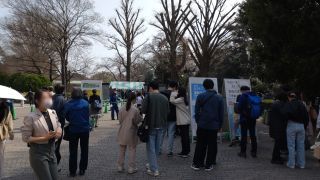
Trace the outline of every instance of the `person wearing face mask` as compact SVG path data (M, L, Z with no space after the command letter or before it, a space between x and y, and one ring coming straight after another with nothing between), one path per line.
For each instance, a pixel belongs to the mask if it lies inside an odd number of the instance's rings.
M23 125L21 128L22 138L24 142L28 143L29 147L30 164L35 174L39 180L58 180L57 160L55 154L55 141L61 137L62 131L61 126L55 111L48 108L52 108L52 100L50 95L48 91L40 90L35 93L35 111L30 113L24 118Z
M6 139L8 139L13 140L14 136L13 131L13 121L8 104L7 104L5 99L0 99L0 180L2 177L2 173L4 165L4 155L5 143Z

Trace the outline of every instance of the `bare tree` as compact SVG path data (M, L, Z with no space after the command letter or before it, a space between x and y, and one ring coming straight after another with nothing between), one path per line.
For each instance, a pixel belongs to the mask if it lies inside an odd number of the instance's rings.
M42 34L38 34L38 38L41 37L45 38L52 43L54 50L58 53L60 61L61 76L62 84L66 86L67 85L68 65L69 55L71 50L76 48L89 46L90 44L89 38L93 38L98 36L101 33L95 29L95 25L101 22L100 16L94 12L94 7L92 2L88 0L13 0L9 0L6 4L13 14L15 16L21 16L30 17L33 23L40 27L42 31Z
M68 70L67 82L69 83L74 76L77 75L82 75L86 77L87 79L90 75L91 71L93 67L94 62L94 58L93 58L87 55L90 54L86 51L83 51L83 49L78 49L74 51L72 51L71 57L69 62L73 66L69 65Z
M8 41L7 44L8 48L13 55L6 57L8 61L16 61L14 63L21 71L35 73L41 75L48 75L51 82L54 78L53 76L57 74L58 66L57 57L57 53L53 50L52 43L43 38L37 35L44 33L40 27L36 24L27 16L14 16L7 19L2 25L2 29L6 32L6 39L2 41Z
M122 0L120 9L116 9L116 13L117 17L109 20L109 23L116 32L117 35L109 35L108 39L109 43L109 48L115 51L117 55L120 59L121 64L125 67L126 71L126 80L129 81L131 80L131 69L132 65L137 59L132 56L134 52L140 48L145 42L137 45L136 41L138 36L145 32L144 23L144 19L140 19L140 15L141 9L133 10L133 4L134 0ZM122 49L126 50L125 51L125 55L122 54Z
M175 0L171 0L171 2L169 5L168 0L161 0L162 6L164 12L157 13L155 17L158 23L152 23L152 25L156 27L162 31L165 35L165 40L167 41L170 50L169 57L170 66L169 67L171 71L171 79L178 80L178 73L184 66L186 62L184 61L177 63L177 49L189 27L191 26L195 17L191 17L189 21L187 21L189 16L193 14L192 13L190 8L191 4L190 0L184 8L182 5L182 0L179 0L177 5L175 4Z
M116 57L112 58L104 58L102 63L99 66L98 64L96 70L98 70L102 69L106 70L112 75L113 79L113 80L118 81L124 80L124 74L126 70L123 67L122 63L122 59L119 57Z
M231 38L230 28L227 28L227 26L233 23L233 18L235 14L234 10L237 6L237 4L232 7L226 11L225 9L227 0L194 0L199 14L194 24L189 28L190 36L190 44L193 58L195 63L198 67L200 76L209 76L210 70L219 59L219 53L217 52L230 42ZM192 19L187 21L192 22ZM197 14L194 11L193 14Z

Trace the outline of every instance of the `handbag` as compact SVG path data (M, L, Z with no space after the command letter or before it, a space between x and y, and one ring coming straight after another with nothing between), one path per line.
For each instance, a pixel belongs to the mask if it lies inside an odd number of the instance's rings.
M64 140L69 141L70 139L70 129L69 125L68 125L64 127L64 133L63 138Z
M316 138L315 144L312 146L311 147L312 151L313 149L313 155L316 159L320 160L320 138L319 140L320 136L320 132L319 132Z
M147 110L146 114L142 123L138 128L137 133L138 138L139 136L140 141L144 143L148 142L149 136L149 130L148 126L149 120L149 112L150 98L150 94L147 100Z

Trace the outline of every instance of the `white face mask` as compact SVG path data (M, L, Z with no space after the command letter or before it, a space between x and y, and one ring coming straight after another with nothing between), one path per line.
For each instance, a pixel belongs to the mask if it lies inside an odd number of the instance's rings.
M52 99L51 98L49 99L44 100L44 107L48 109L50 109L52 107L53 103Z

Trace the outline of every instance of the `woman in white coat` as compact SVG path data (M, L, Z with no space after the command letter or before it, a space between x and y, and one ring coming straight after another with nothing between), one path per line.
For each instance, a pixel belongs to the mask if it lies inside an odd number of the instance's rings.
M177 96L174 95L177 93L172 93L170 98L170 102L176 106L176 107L177 126L180 130L181 140L182 151L177 155L184 158L185 158L189 157L190 149L190 140L189 131L191 120L190 112L189 110L186 89L182 88L179 88Z

